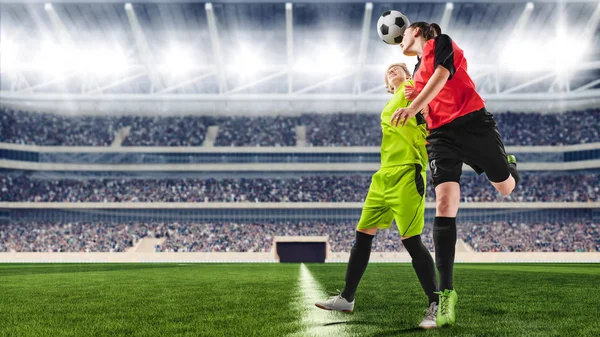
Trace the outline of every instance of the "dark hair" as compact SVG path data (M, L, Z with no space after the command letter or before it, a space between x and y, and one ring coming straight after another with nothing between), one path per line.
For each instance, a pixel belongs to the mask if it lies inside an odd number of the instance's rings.
M418 22L414 22L408 27L411 28L419 28L421 32L421 34L425 40L429 40L434 38L442 33L441 27L437 24L436 23Z

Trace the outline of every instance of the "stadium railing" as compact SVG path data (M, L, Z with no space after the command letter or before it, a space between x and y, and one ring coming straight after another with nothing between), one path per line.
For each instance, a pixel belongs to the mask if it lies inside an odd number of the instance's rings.
M191 164L214 163L243 164L250 163L379 163L379 147L81 147L41 146L0 143L0 159L5 167L13 162L36 163L87 164ZM600 143L559 146L507 146L507 152L516 154L520 162L543 162L554 163L588 161L600 160Z

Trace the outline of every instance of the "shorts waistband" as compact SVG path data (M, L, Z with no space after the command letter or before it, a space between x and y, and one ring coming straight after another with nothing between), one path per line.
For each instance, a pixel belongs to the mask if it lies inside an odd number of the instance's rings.
M481 118L488 113L485 107L484 107L480 109L469 113L463 116L457 118L451 122L436 129L432 130L433 131L447 128L451 128L464 125L476 119Z

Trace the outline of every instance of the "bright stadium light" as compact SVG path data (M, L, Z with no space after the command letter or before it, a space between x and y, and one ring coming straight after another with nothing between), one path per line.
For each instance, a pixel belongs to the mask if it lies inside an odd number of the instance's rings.
M189 71L193 70L194 66L194 62L188 49L181 47L171 47L165 55L163 65L161 66L161 70L166 73L170 73L176 75L182 75Z
M344 56L340 51L340 49L334 47L330 47L325 50L319 52L313 57L300 58L295 64L293 68L294 71L302 73L333 73L342 71L348 68L348 64Z
M80 61L78 57L77 49L70 46L53 44L55 43L48 41L44 41L41 45L39 57L33 66L43 72L52 75L59 75L78 68Z
M8 71L13 69L18 59L17 56L18 55L16 47L12 41L8 39L0 39L0 72L4 73Z
M590 46L589 41L578 39L568 37L564 29L559 29L556 39L550 41L546 52L554 57L554 63L557 70L561 72L568 71L573 64L576 64L582 60L586 54ZM566 52L559 52L561 51L568 51Z
M133 9L133 7L131 3L125 3L124 8L129 11Z
M515 72L535 72L543 70L549 70L554 64L554 62L550 60L553 56L547 54L545 43L544 43L539 40L533 40L515 39L508 42L504 47L500 59L500 65L504 68L506 72L514 71Z
M44 8L47 11L49 11L53 9L53 7L51 3L45 3Z
M109 50L105 48L99 48L80 53L80 60L77 65L79 73L93 74L97 76L105 76L123 73L128 70L129 63L127 58L121 50Z
M559 30L557 36L552 40L547 41L542 39L528 40L521 38L516 38L506 44L500 58L500 65L506 67L506 71L527 72L536 72L546 70L551 70L559 72L568 71L572 65L576 64L582 60L590 47L588 42L567 37L565 33Z
M227 71L234 72L249 75L255 74L264 68L264 64L263 59L259 53L255 50L247 46L243 46L238 48L239 52L235 53L241 55L241 57L237 57L228 64Z

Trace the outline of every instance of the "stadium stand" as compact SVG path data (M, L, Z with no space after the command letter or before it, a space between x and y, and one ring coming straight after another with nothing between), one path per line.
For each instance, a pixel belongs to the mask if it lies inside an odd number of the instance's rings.
M167 178L143 179L106 178L102 179L38 179L23 175L6 175L0 178L0 201L23 202L362 202L370 184L370 175L311 176L284 178L277 178L171 179ZM587 202L600 201L600 173L586 173L576 174L558 173L522 172L522 181L510 197L504 198L494 189L484 176L465 174L461 179L462 202L510 201L515 202ZM427 201L435 201L434 186L430 182L427 187Z
M219 125L219 132L214 146L295 146L295 128L299 125L305 126L307 146L379 146L381 139L379 114L304 114L299 117L221 117L217 118L202 116L164 117L69 117L50 114L24 112L1 108L0 115L2 126L0 133L0 142L35 145L92 146L106 146L110 145L117 131L123 127L131 127L130 135L124 139L123 146L201 146L205 138L207 128L211 125ZM509 112L496 114L495 118L506 145L562 145L600 142L600 132L597 126L600 110L575 111L558 114L520 113Z
M284 146L295 146L295 128L298 123L297 118L291 117L276 117L241 117L219 118L219 131L214 146L273 146L277 147Z
M156 249L161 252L267 252L272 250L273 236L329 236L329 244L332 252L346 252L350 250L355 236L355 223L346 221L334 222L283 222L257 222L197 223L169 222L84 223L80 222L66 223L36 222L14 223L0 227L0 252L121 252L135 244L140 238L149 237L157 238L166 237L165 242ZM458 236L479 252L600 252L600 223L594 222L572 221L570 222L538 222L528 223L506 222L459 222ZM379 232L374 242L373 251L378 252L404 251L397 230L393 229ZM428 249L433 250L431 224L426 224L423 236L424 242Z
M214 123L214 118L202 116L195 117L187 116L179 117L121 117L119 121L120 125L132 127L130 133L125 139L122 145L125 146L202 146L208 127Z

